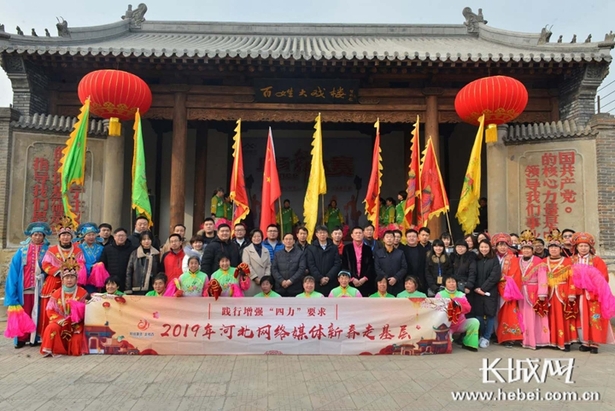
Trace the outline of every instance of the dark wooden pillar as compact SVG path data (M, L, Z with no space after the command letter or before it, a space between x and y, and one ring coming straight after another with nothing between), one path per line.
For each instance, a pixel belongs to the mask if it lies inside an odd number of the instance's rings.
M198 231L205 218L206 194L206 169L207 141L208 127L206 122L198 121L196 129L195 169L194 186L194 199L193 222L193 231L196 232Z
M171 162L170 201L170 230L176 224L184 224L185 202L185 172L187 137L187 123L186 92L176 92L174 102L173 127Z
M438 88L427 88L422 91L425 96L426 109L425 128L425 143L431 137L436 158L442 170L440 151L439 118L438 98L442 93L442 89ZM443 231L443 227L447 227L443 222L447 217L443 216L433 218L428 222L428 227L430 230L432 239L438 238Z

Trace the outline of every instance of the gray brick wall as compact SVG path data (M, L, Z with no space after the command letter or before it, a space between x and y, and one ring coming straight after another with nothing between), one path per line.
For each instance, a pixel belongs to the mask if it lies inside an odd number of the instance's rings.
M584 127L590 120L596 111L595 107L596 91L602 82L608 71L608 65L600 64L596 63L582 67L575 68L572 73L564 78L559 88L560 94L560 118L564 120L568 119L576 121L579 126Z
M603 252L615 252L615 156L612 154L615 153L615 117L607 114L600 114L593 117L589 123L593 130L598 131L596 142L598 190L598 205L600 236L600 245Z
M0 248L6 247L7 241L7 227L8 205L10 186L10 159L12 151L12 128L10 123L19 119L19 114L15 109L1 107L0 110Z

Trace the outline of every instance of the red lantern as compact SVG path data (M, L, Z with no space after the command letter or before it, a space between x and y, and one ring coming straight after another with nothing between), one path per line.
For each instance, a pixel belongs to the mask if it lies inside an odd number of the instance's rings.
M518 117L528 104L528 92L524 85L516 79L504 76L494 76L476 80L470 83L460 90L455 99L455 109L460 118L467 123L478 125L478 119L481 115L485 114L485 122L488 126L486 133L486 142L497 142L497 125L507 123Z
M110 119L109 130L109 136L119 136L121 132L120 120L127 120L134 119L137 108L142 115L150 108L152 101L152 95L148 86L141 78L128 72L117 70L99 70L90 73L83 77L78 86L78 96L82 103L90 96L90 111L97 116Z

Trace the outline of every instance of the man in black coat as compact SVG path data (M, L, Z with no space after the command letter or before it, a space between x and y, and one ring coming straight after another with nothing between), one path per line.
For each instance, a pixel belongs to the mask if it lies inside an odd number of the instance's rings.
M222 256L225 256L229 258L231 267L237 267L241 262L238 245L231 241L231 233L230 226L226 224L221 224L218 229L216 238L205 248L201 262L201 270L209 276L219 269L219 262Z
M379 279L386 278L388 283L387 292L395 296L404 290L404 278L407 272L407 264L404 254L401 250L394 248L394 235L392 231L388 230L383 235L384 248L379 249L375 251L374 256L376 277Z
M362 296L368 297L376 291L374 264L371 248L363 242L363 229L360 227L354 227L351 232L352 242L344 246L342 254L342 269L351 273L351 284L360 291Z
M314 277L316 281L316 291L321 292L326 298L333 288L337 287L337 275L341 268L342 262L337 248L328 237L328 230L326 226L322 225L316 227L315 234L318 240L306 248L305 252L307 265L310 275Z
M124 228L117 228L114 232L114 241L110 243L103 250L100 260L111 277L116 277L118 281L117 284L121 292L125 291L126 275L127 268L130 256L133 250L133 246L127 242L128 233Z
M137 249L140 245L140 234L145 231L149 231L149 221L147 217L143 216L139 216L136 218L134 230L132 234L128 236L127 243L131 245L133 250ZM152 241L152 247L160 251L160 242L158 238L154 238Z
M303 286L302 281L305 275L305 259L303 255L303 251L295 245L294 237L292 233L285 233L283 239L284 249L275 254L273 263L271 269L271 273L275 280L275 291L283 297L294 297L303 291Z
M406 231L407 244L403 249L405 255L407 266L407 274L414 276L419 280L419 291L427 294L427 285L425 275L426 252L422 246L420 246L418 238L418 232L412 228Z

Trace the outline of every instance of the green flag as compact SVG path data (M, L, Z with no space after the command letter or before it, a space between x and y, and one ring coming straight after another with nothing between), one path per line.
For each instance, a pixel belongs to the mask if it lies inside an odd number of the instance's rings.
M151 228L152 222L152 215L147 186L146 173L146 167L140 114L138 110L135 115L134 130L134 147L132 169L132 194L131 198L132 204L132 208L136 210L137 214L147 217Z
M79 222L76 215L73 211L69 199L69 193L70 189L73 184L83 186L85 177L85 160L86 154L87 134L89 119L90 99L87 98L83 106L65 147L62 151L62 156L58 173L60 174L62 199L65 215L69 217L76 228Z

